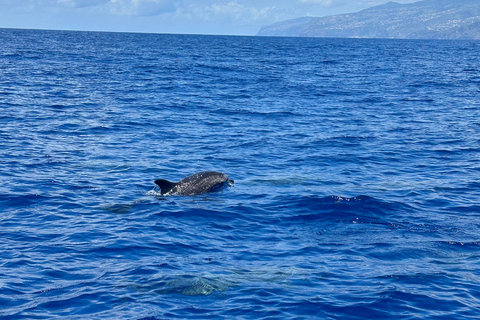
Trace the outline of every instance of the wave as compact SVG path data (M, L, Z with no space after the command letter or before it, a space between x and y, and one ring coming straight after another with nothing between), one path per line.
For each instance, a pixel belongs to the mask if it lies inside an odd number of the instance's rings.
M365 195L360 195L353 197L331 196L324 197L312 196L295 197L289 196L278 199L279 204L276 209L286 210L292 214L288 219L293 221L298 220L333 220L337 221L348 220L355 220L365 222L369 222L380 221L388 217L412 210L412 207L405 203L381 200Z
M12 195L1 195L0 193L0 203L8 207L20 207L27 206L38 203L45 200L49 200L51 198L50 197L37 194Z

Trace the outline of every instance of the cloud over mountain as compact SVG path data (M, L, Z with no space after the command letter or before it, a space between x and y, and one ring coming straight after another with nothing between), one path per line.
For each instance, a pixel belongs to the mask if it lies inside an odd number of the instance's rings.
M323 16L331 14L360 10L372 5L383 3L388 0L266 0L262 1L254 0L0 0L0 27L65 29L84 30L136 31L182 33L249 34L253 35L261 26L301 16ZM403 3L411 2L415 0L396 0Z

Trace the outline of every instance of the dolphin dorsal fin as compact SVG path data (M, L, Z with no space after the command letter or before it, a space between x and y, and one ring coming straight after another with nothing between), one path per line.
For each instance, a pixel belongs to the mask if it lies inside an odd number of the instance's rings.
M173 189L177 184L173 182L167 181L169 180L160 179L159 180L155 180L155 184L156 184L160 187L162 195L166 194L167 193Z

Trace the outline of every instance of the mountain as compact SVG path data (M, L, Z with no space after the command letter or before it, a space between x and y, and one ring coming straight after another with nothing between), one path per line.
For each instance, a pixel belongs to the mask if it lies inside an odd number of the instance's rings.
M324 17L307 17L285 21L261 28L257 36L283 36L316 37L370 38L426 39L471 39L480 40L480 0L426 0L413 3L403 4L390 2L383 5L372 7L356 13L336 15Z

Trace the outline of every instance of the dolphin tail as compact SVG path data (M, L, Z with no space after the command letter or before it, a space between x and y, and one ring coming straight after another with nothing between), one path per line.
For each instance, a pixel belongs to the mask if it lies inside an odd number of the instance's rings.
M155 184L156 184L160 187L162 195L167 193L173 189L177 184L173 182L167 181L169 180L160 179L159 180L155 180Z

